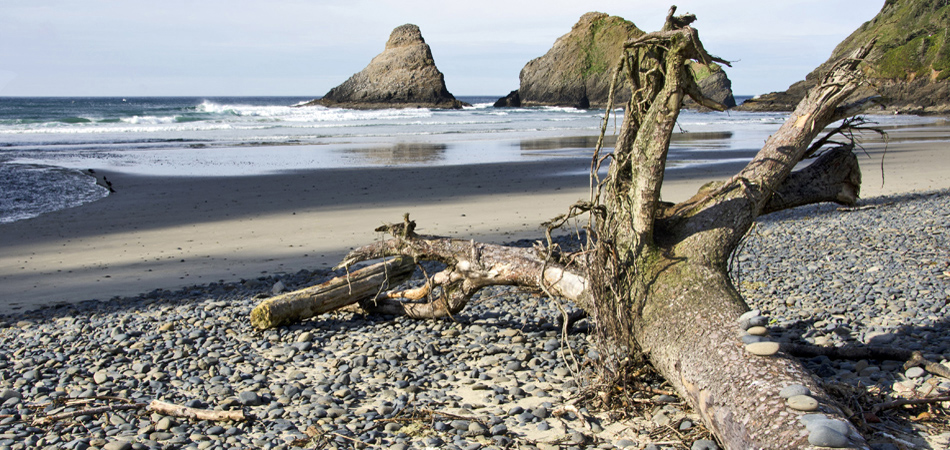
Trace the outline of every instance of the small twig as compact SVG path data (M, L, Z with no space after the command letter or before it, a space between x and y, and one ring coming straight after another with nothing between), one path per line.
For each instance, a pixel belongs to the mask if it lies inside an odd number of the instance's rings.
M891 409L906 405L916 405L937 403L944 402L950 402L950 396L937 397L916 399L900 399L875 405L872 409L872 413L876 413L887 409Z
M558 408L551 412L551 416L559 417L565 415L569 412L574 414L582 423L586 429L591 429L591 426L586 419L582 413L573 405L565 405L559 408Z
M357 439L349 437L346 436L335 432L331 432L326 434L331 435L353 442L357 448L359 448L363 446L367 446L368 444Z
M72 418L85 415L96 415L109 412L125 410L140 409L146 406L144 403L132 403L134 404L112 405L104 406L60 413L38 418L33 421L34 426L46 425L56 421Z
M474 416L463 416L445 412L441 412L428 409L420 409L416 411L435 415L447 417L458 420L463 420L474 421L484 423L484 420Z
M892 205L894 203L882 203L884 204L870 205L866 205L850 207L840 207L835 210L843 212L851 212L865 210L876 209L881 207L888 206Z

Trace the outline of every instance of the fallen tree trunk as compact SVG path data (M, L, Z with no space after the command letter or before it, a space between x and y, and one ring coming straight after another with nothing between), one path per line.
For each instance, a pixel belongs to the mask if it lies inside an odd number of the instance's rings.
M614 80L623 74L632 91L606 179L599 181L600 149L595 150L591 171L592 191L590 201L577 203L560 221L588 212L588 242L583 252L562 255L550 246L531 249L490 245L469 241L416 235L407 216L402 223L382 228L395 238L351 251L342 265L394 255L445 262L447 269L430 277L423 288L388 294L371 305L378 310L415 317L445 317L459 312L479 288L500 284L530 286L572 300L589 314L605 337L606 355L642 351L682 398L690 403L726 449L804 449L817 447L867 448L865 441L802 364L771 342L745 345L740 341L746 324L738 319L749 309L728 275L727 262L759 215L805 204L829 201L853 205L860 189L860 171L849 144L830 151L799 172L792 172L797 164L817 151L810 145L827 125L859 110L864 103L840 105L859 85L854 70L869 51L870 45L836 65L804 100L744 170L728 180L704 187L693 198L673 206L659 201L670 138L685 96L713 109L720 106L702 96L687 68L687 59L704 65L716 59L704 50L690 16L673 17L674 6L662 31L628 41ZM810 394L799 402L788 403L778 392L791 385L802 385Z
M376 296L387 289L393 288L409 279L415 268L415 262L411 257L399 256L392 259L365 267L343 277L336 278L317 286L287 293L267 299L252 310L250 317L252 325L261 330L297 322Z

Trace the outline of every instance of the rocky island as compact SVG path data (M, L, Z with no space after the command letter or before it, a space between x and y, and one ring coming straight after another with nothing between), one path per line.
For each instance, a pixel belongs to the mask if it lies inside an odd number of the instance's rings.
M835 48L830 58L800 81L792 85L785 92L774 92L748 100L739 106L739 110L758 111L790 111L830 68L833 62L873 39L877 39L875 46L862 71L870 84L854 94L856 99L877 93L883 97L886 112L918 114L945 114L950 112L950 7L947 3L922 0L887 0L879 14L856 30Z
M570 106L584 108L606 106L613 67L620 55L623 42L645 34L634 23L619 17L597 12L590 12L583 15L568 33L558 38L546 54L527 63L520 73L520 88L496 102L495 106ZM693 73L702 91L710 98L730 107L735 105L730 81L719 65L711 64L712 69L701 69L694 64ZM630 96L629 88L624 88L615 101L616 105L622 105Z
M301 106L324 105L322 106L356 109L414 108L429 108L458 109L464 105L447 90L443 75L436 66L430 48L423 38L418 26L411 24L405 24L393 30L383 52L373 58L365 68L331 90L321 98L307 103Z

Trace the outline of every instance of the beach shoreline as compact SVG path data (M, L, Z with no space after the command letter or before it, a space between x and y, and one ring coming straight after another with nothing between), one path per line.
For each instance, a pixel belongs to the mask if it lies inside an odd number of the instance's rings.
M564 157L524 162L431 167L394 167L311 170L243 177L162 177L133 175L96 168L113 182L117 192L99 201L21 221L0 225L0 314L14 314L51 305L134 295L157 289L167 289L332 267L350 249L380 238L372 229L383 223L399 221L407 211L419 225L419 232L499 243L541 236L540 223L562 213L574 202L589 197L588 159ZM890 129L888 145L868 134L859 155L863 176L862 197L950 188L950 125ZM706 182L723 179L737 172L744 163L734 162L673 168L667 172L662 195L666 201L684 201Z

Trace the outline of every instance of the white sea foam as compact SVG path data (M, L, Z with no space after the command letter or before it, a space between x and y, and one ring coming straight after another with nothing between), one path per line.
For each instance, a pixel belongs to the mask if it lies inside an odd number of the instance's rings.
M340 121L345 122L371 120L382 120L427 117L432 117L432 111L424 108L387 109L379 110L356 110L336 108L329 108L317 105L313 106L269 106L226 104L220 104L209 101L205 101L196 107L197 112L232 115L242 117L269 118L290 121Z
M175 116L168 117L148 116L133 116L126 118L121 118L120 121L126 123L137 125L168 124L177 122Z

